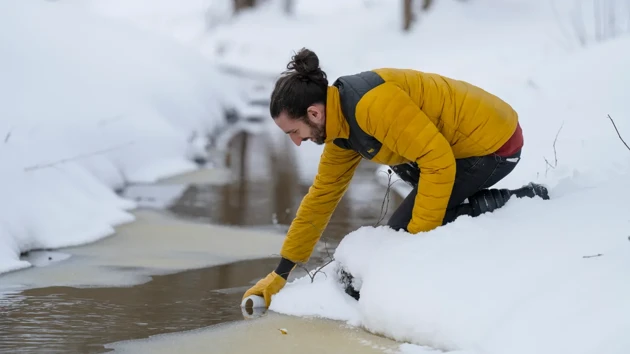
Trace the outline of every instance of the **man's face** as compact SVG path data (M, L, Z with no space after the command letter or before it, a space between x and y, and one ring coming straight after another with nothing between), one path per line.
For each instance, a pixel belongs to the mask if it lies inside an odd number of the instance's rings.
M297 146L300 146L303 141L310 140L319 145L323 145L326 138L325 119L325 109L322 104L318 104L309 107L307 111L307 115L306 119L291 119L284 111L274 120L277 126L285 132Z

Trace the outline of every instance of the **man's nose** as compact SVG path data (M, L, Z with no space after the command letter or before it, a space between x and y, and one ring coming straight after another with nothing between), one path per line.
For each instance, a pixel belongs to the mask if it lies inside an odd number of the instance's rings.
M293 135L292 134L291 139L294 143L295 145L299 147L301 144L302 140L299 136L295 135Z

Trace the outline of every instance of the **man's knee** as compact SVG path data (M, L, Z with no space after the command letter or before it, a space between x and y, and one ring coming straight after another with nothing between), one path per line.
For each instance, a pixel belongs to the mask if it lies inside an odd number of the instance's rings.
M411 219L412 214L412 210L409 210L408 206L405 205L404 201L394 212L388 220L387 225L394 230L398 231L403 230L407 231L407 227Z

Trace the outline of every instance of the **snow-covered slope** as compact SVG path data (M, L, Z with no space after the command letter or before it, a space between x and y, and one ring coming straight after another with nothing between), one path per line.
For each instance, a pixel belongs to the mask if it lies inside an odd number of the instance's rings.
M630 352L630 302L630 204L630 151L618 136L608 114L626 142L630 142L630 118L625 87L630 81L630 38L622 38L587 48L584 52L550 62L531 73L531 87L515 87L504 94L515 102L523 117L526 143L523 163L500 185L515 187L532 179L550 186L551 200L531 199L510 201L503 209L474 219L467 217L428 233L414 235L394 232L384 227L364 227L346 236L334 254L335 260L312 283L309 277L296 279L273 298L271 309L282 313L305 316L313 315L343 320L409 344L400 347L403 353L423 353L421 345L460 353L495 354L620 354ZM341 264L357 277L361 288L361 300L357 303L343 292L335 271ZM557 133L556 156L552 147Z
M0 177L0 273L30 265L19 260L19 253L30 249L66 246L92 241L110 234L114 225L132 219L126 210L134 204L118 198L112 191L128 182L148 181L195 168L192 158L204 156L205 132L213 129L222 119L218 84L214 70L198 52L173 40L142 31L128 24L89 13L70 3L39 1L5 1L0 3L0 98L0 133L1 137L0 162L3 172Z

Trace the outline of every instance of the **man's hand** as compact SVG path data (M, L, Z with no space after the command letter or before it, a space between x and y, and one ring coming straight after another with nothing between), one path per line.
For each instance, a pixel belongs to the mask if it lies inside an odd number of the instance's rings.
M270 305L271 301L271 297L280 291L286 284L286 280L273 271L264 278L257 282L254 286L247 290L243 296L243 299L251 295L256 295L264 297L266 304L267 309Z

